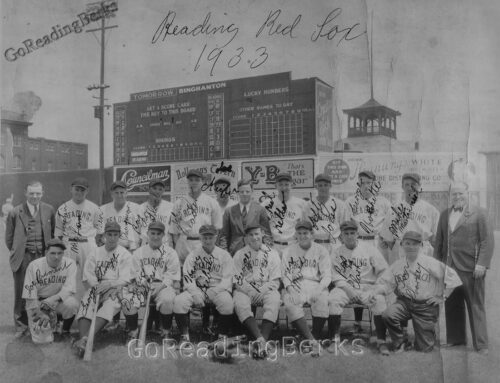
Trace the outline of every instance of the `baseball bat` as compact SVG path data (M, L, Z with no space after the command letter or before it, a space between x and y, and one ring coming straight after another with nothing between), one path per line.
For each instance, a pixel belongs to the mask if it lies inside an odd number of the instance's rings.
M149 315L150 307L150 303L152 292L152 288L150 288L148 294L146 301L145 313L141 324L141 330L140 328L139 338L140 344L145 345L147 328L147 324Z
M90 361L91 359L93 347L95 330L96 321L98 308L99 304L99 300L100 296L98 295L97 294L95 309L92 318L91 325L89 331L83 360L86 361Z

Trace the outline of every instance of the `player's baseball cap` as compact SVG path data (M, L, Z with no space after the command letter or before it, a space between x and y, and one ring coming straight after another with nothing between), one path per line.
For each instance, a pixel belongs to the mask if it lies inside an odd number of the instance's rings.
M244 231L246 233L244 234L248 234L251 231L255 229L263 229L261 228L263 227L258 224L250 224L250 225L246 227Z
M422 242L422 236L419 232L413 231L407 231L403 236L402 240L408 239L413 240L417 242Z
M363 176L368 178L372 180L375 180L376 178L375 174L372 172L368 170L364 170L360 172L359 171L358 177L359 177Z
M216 235L218 231L215 226L211 225L202 225L199 230L199 234L202 235Z
M110 188L111 191L115 190L117 188L122 188L127 189L126 183L120 180L118 181L113 182Z
M322 182L326 182L331 184L332 181L330 176L324 173L321 173L316 176L314 181L315 183Z
M89 184L87 179L83 177L78 177L72 181L71 186L78 186L87 189L89 188Z
M415 173L404 173L402 177L402 182L406 179L410 179L418 183L419 185L421 182L421 178L419 174Z
M51 247L58 247L62 249L62 250L66 250L66 246L63 241L58 238L54 238L47 241L46 246L45 246L47 250Z
M231 185L231 181L227 178L225 177L222 177L218 178L218 179L214 181L214 185L223 184Z
M159 230L162 232L165 232L165 226L162 222L156 221L151 223L150 223L148 227L148 230L154 230L152 229Z
M277 183L281 181L287 181L292 182L292 176L288 173L280 173L276 176L275 181Z
M340 228L341 231L347 230L349 229L358 230L358 226L356 222L352 220L348 220L341 223Z
M117 222L113 221L107 221L105 225L104 232L120 232L121 230L120 226Z
M203 179L204 176L203 176L202 172L196 169L190 169L188 172L186 177L189 178L195 176L193 177L198 177Z
M300 230L298 229L304 228L310 231L314 230L313 229L311 222L304 220L302 220L298 222L297 223L295 226L295 230Z
M165 187L165 183L160 179L153 179L155 180L151 180L149 184L149 188L150 188L156 185L160 185L164 187Z

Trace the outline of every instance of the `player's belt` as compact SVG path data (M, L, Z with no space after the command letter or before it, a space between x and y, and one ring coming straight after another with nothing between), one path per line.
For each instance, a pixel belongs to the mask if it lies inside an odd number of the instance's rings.
M283 242L274 240L274 243L277 244L286 246L290 243L286 242Z
M320 239L315 239L314 242L317 243L330 243L330 240L328 239L324 240Z
M198 240L201 238L199 237L186 236L188 237L185 239L190 240Z
M403 298L401 299L407 300L413 303L421 304L425 304L427 303L427 299L415 299L405 296L400 296L397 298Z
M73 237L66 239L70 242L88 242L88 239L87 238L77 237Z
M359 239L366 240L374 240L375 238L375 236L374 235L360 236L362 235L358 236Z

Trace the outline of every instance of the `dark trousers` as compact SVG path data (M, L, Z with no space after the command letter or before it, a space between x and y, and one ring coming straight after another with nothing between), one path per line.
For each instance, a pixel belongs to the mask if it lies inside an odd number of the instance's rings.
M439 311L439 306L429 304L424 301L418 302L402 297L398 297L396 302L387 308L383 315L384 322L385 322L393 343L397 348L403 341L403 332L401 326L401 322L412 319L415 336L415 350L427 352L432 350L435 342L435 325L438 319Z
M471 330L472 340L474 349L478 350L488 348L488 342L486 316L484 301L485 301L485 278L473 279L473 273L456 270L463 284L455 289L445 302L445 309L447 336L447 343L452 344L466 344L466 326L465 305L467 308Z
M22 263L16 272L13 272L14 284L14 323L17 331L21 331L27 328L28 324L28 320L27 313L25 309L25 301L22 297L25 276L26 270L30 262L40 257L43 253L26 252Z

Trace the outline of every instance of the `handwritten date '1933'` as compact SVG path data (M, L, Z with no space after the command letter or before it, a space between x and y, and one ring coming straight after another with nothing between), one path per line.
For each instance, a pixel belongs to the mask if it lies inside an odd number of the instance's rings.
M208 44L204 44L193 71L196 71L200 68L202 61L205 60L211 63L210 76L213 76L214 69L219 61L224 62L228 68L232 68L238 65L242 60L246 60L250 69L254 69L260 66L268 59L269 55L266 47L264 46L259 47L252 52L251 50L247 50L243 47L239 47L233 50L225 47L216 47L208 52Z

